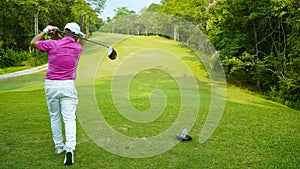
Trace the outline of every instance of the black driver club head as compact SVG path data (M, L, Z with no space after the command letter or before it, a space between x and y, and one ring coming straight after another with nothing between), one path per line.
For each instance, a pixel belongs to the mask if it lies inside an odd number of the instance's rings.
M108 55L109 59L113 60L116 59L117 55L117 52L111 47L109 47L108 51Z

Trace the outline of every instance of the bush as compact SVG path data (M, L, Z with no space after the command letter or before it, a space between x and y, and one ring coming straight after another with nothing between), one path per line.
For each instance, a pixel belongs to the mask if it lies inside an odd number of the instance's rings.
M1 69L11 67L28 66L28 67L41 65L46 63L47 61L47 54L45 53L31 53L27 51L21 51L19 52L12 49L8 49L4 50L5 49L0 48L0 67Z
M27 57L29 58L25 61L23 61L23 65L26 66L32 67L33 66L37 66L47 63L47 53L38 53L32 54L28 53L26 54L30 54L31 57Z

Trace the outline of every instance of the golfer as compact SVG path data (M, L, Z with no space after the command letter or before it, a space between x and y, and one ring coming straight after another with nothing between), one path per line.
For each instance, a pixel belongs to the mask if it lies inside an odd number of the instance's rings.
M31 47L38 48L40 52L48 52L48 70L45 76L45 88L46 100L50 117L52 134L55 147L55 153L60 154L66 150L64 165L72 165L74 162L74 152L76 144L76 118L75 113L77 108L78 102L77 92L75 84L77 66L82 50L82 46L76 42L79 38L65 34L63 38L57 32L58 28L49 25L39 34L32 39L31 43ZM65 25L64 31L80 37L83 35L78 24L73 22ZM58 40L42 40L46 34L54 33ZM65 126L65 144L62 135L62 127L61 116Z

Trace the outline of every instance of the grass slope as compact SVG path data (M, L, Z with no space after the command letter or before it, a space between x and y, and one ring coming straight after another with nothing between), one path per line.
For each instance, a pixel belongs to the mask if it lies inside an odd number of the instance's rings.
M175 42L157 37L128 37L120 35L96 33L92 39L111 44L121 40L116 47L119 57L116 61L111 62L104 55L107 50L91 44L86 44L79 67L78 80L81 84L80 79L89 76L94 77L84 69L98 67L95 82L95 93L99 107L102 111L105 118L112 127L119 132L134 137L153 136L169 127L172 122L176 117L180 104L178 87L172 78L162 71L150 70L139 73L132 82L129 89L131 102L139 111L147 110L150 106L148 97L151 90L157 88L163 90L168 98L168 104L164 112L156 121L146 124L134 123L121 116L114 106L111 97L111 78L116 68L129 56L144 49L159 48L172 52L182 59L191 69L198 81L201 98L200 110L195 124L190 133L194 141L180 143L170 150L157 156L146 158L125 158L110 153L95 144L85 133L78 121L78 144L75 154L75 165L71 168L139 168L143 169L154 168L292 168L300 168L300 112L291 109L276 103L262 99L247 91L229 85L227 91L226 108L218 128L210 139L203 144L199 144L198 138L205 120L205 116L210 106L210 88L205 70L190 50ZM0 168L65 168L62 164L64 155L55 155L51 136L49 120L43 88L43 77L45 72L0 81ZM95 59L94 65L86 65L89 59ZM78 90L84 89L84 86L79 85Z

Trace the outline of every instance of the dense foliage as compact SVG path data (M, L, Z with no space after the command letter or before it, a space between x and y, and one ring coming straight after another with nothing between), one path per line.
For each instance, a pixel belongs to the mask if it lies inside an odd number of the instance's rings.
M218 2L210 10L210 16L207 28L209 37L217 49L221 51L220 55L223 61L224 66L226 66L228 74L243 71L246 79L247 83L255 82L257 89L270 98L276 100L293 107L299 108L300 94L300 60L299 56L300 40L299 36L300 24L300 1L294 0L286 0L282 1L274 0L269 1L241 0L223 0Z
M75 21L80 24L82 29L85 33L89 34L99 29L102 20L96 16L104 6L105 0L66 0L62 1L58 0L1 0L0 4L0 68L3 68L13 66L33 66L47 60L45 58L41 59L41 57L46 57L37 53L29 53L29 43L34 36L41 31L48 25L55 25L62 29L67 22Z

